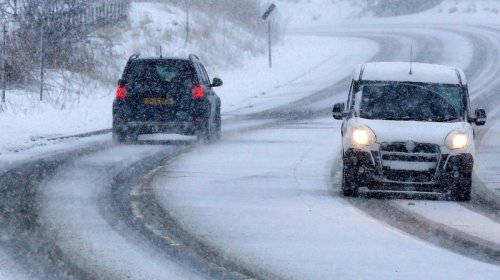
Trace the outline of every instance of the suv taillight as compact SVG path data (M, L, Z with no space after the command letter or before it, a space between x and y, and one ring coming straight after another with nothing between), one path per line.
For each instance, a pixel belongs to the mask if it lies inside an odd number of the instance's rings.
M202 101L205 97L204 88L201 86L194 86L192 90L192 98L197 101Z
M125 85L121 85L120 87L119 85L116 91L116 99L119 100L125 100L127 97L127 86Z

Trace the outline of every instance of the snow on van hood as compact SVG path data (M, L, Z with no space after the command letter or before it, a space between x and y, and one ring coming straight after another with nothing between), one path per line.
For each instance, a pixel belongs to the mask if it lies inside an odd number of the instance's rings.
M366 125L375 133L378 143L389 142L402 142L411 141L425 143L431 143L443 146L445 145L445 139L451 131L458 129L471 134L471 126L464 122L443 123L439 122L400 121L378 120L372 120L360 118L355 118L354 122L357 124Z

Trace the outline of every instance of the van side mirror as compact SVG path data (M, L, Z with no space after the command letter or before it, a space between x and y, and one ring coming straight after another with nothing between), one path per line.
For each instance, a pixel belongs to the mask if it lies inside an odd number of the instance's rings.
M475 124L478 126L482 126L486 124L487 117L486 113L484 109L476 109L475 112Z
M118 86L123 86L127 85L127 81L124 79L119 79L118 82Z
M335 104L332 111L333 117L333 118L337 120L341 120L344 118L345 104L346 103L339 103Z
M223 81L219 78L213 78L213 81L211 86L214 87L219 87L223 85Z

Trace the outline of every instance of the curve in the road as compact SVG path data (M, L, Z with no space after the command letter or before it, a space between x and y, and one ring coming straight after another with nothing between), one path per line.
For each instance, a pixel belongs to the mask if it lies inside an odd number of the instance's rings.
M266 278L266 273L255 273L254 268L246 268L232 262L221 256L207 244L201 244L171 220L166 212L159 218L154 216L162 209L155 208L156 198L152 196L133 196L130 192L120 193L120 187L130 190L134 186L126 184L134 179L121 174L117 176L111 192L102 200L111 203L113 213L109 213L108 208L101 205L101 213L112 227L119 229L120 221L133 229L140 235L146 235L146 241L152 246L160 244L168 257L188 258L192 266L206 265L200 270L207 276L233 279L258 278ZM464 36L474 44L474 59L467 69L471 82L481 86L471 86L477 93L476 101L486 104L495 104L493 90L500 84L495 63L498 54L495 50L498 46L498 35L496 30L485 30L480 27L466 27L471 30L460 32L454 28L444 27L435 28ZM390 31L392 27L379 29L375 27L358 30L348 30L349 35L338 33L329 33L333 36L355 36L368 38L377 42L382 47L374 60L404 60L407 42L414 42L418 45L417 59L421 61L439 61L446 49L438 36L409 30ZM371 204L357 201L352 204L368 212L376 210L381 214L376 217L387 222L391 212L395 211L402 214L389 223L399 228L404 220L417 220L424 229L430 229L439 239L434 243L444 247L456 247L459 253L471 255L464 249L476 246L475 254L470 256L497 263L498 255L496 249L492 251L484 247L491 245L489 249L497 247L476 238L432 222L396 207L390 202L381 203L381 208L377 208ZM328 114L331 104L343 98L349 82L347 78L333 86L283 107L242 118L235 118L234 122L258 119L271 120L258 125L251 125L252 130L291 121L309 119ZM78 279L88 279L97 277L81 269L68 259L53 240L53 236L47 236L48 231L42 227L32 231L22 231L27 238L16 239L11 252L15 255L14 247L20 247L25 255L33 253L41 258L45 252L34 252L33 242L48 243L47 247L57 252L50 254L56 262L33 259L44 273L62 279L68 276ZM33 166L32 174L39 174L29 180L28 188L23 188L18 197L14 200L9 196L3 197L6 201L10 200L20 202L15 211L16 215L4 225L15 228L20 221L34 226L39 210L25 205L40 205L37 187L41 181L51 175L67 161L56 161ZM138 170L137 176L145 175L159 161L148 159ZM486 214L492 209L498 209L497 204L490 203L488 208L474 208L473 211ZM18 173L27 174L28 166L24 166L21 170L12 170L9 176ZM489 195L479 193L476 202L483 201ZM424 234L416 231L411 233L423 239L429 239ZM12 187L11 181L4 175L0 179L10 184L1 185ZM212 264L201 261L197 257L214 260ZM160 222L153 228L147 221L153 220ZM163 227L162 234L154 233ZM184 244L182 248L178 249L177 243ZM208 249L199 251L198 246ZM137 219L142 214L143 219ZM23 176L18 174L18 179ZM21 253L18 258L23 258ZM163 236L168 235L170 239Z
M39 218L39 186L46 180L61 166L68 163L73 158L107 148L105 146L85 149L35 161L11 169L0 176L0 211L2 215L0 222L3 237L0 241L1 245L17 263L21 264L33 278L44 279L95 279L96 275L83 270L65 257L61 249L57 246L55 237L49 233Z
M407 231L427 241L432 235L434 244L447 248L453 248L456 252L490 262L497 263L498 259L498 253L496 245L440 224L431 221L397 207L390 203L379 204L380 208L367 204L353 204L366 212L383 213L378 218L387 222L389 217L395 218L389 223L397 227L404 227ZM344 92L349 80L345 79L332 87L283 107L244 117L250 119L272 119L277 120L274 125L290 121L307 119L325 115L329 107L324 106L326 100L331 100L333 93ZM412 40L420 43L420 50L417 54L417 60L424 61L439 61L444 49L439 38L423 34L399 31L401 32L385 32L381 34L374 32L355 35L362 37L367 37L378 42L382 47L375 60L381 59L386 60L395 54L394 49L402 48L401 38L406 37L408 42ZM476 63L466 68L467 72L477 75L471 75L471 81L475 81L475 77L484 77L481 71L489 71L478 67L477 62L491 61L491 44L484 46L485 40L467 34L468 38L475 42L476 49L472 60ZM490 80L483 82L492 86L499 81L488 72ZM409 227L409 224L402 221L415 221L414 225L420 225L420 227ZM324 107L315 107L311 109L311 105L318 102ZM452 33L455 31L442 28L437 28ZM485 88L481 87L483 91L478 94L485 94ZM417 228L422 231L414 230Z

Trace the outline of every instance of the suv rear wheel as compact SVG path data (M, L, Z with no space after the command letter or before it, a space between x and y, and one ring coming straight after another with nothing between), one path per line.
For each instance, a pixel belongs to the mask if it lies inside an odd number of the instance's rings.
M135 131L125 130L113 128L112 135L113 140L118 143L130 142L134 142L138 140L138 135Z
M125 134L122 132L120 132L113 130L112 135L113 140L118 143L123 143L125 140Z
M216 141L216 129L217 131L216 125L212 119L213 118L208 118L203 121L203 122L201 130L198 133L197 137L199 141L203 141L203 143L208 144L212 143Z
M216 140L220 140L221 136L221 117L220 108L218 108L216 118L215 117L216 123L216 129L215 134L216 132L215 139Z

